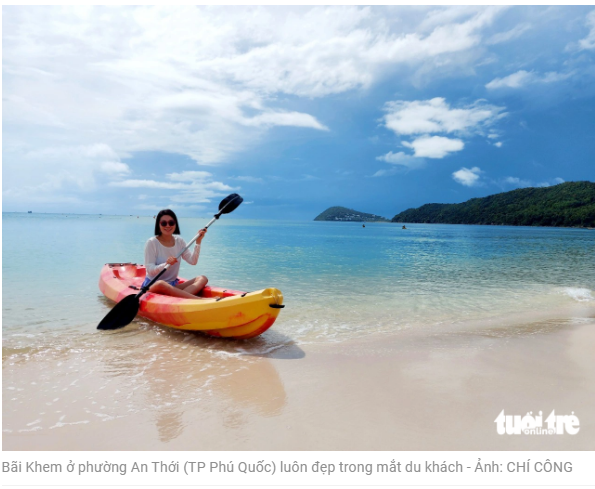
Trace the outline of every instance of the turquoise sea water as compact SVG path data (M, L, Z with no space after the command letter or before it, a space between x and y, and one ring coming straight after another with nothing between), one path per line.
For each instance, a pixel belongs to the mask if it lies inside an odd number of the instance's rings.
M208 230L197 267L182 263L181 276L207 275L212 285L248 291L274 286L283 291L285 307L273 327L262 336L248 341L225 341L173 330L140 318L121 330L100 333L95 327L113 305L98 290L99 271L106 262L142 262L144 245L154 227L153 217L4 213L2 226L3 432L8 434L57 433L53 430L83 423L94 429L95 424L133 415L137 421L148 411L151 419L136 429L157 429L162 443L176 438L183 430L181 406L202 406L205 399L220 396L224 412L247 409L259 416L277 416L284 401L283 380L268 359L301 358L312 348L323 349L349 344L350 352L369 339L415 334L430 336L455 330L484 336L526 334L528 324L533 332L574 322L595 322L595 230L442 225L409 225L406 231L396 224L311 222L250 221L223 217ZM182 236L189 240L210 218L181 219ZM255 387L254 399L240 400L230 385L247 382L243 376L250 376L249 384ZM262 405L258 387L274 388L279 405Z
M211 284L248 291L273 286L284 292L286 306L274 327L296 341L322 342L418 327L437 327L469 320L551 309L574 303L593 303L595 296L595 231L576 229L440 225L409 225L405 231L400 225L368 223L365 228L357 223L250 221L223 218L209 229L197 267L182 264L181 276L208 275ZM29 345L35 340L21 341L22 335L93 335L96 323L106 314L110 305L99 292L97 284L100 269L105 262L134 261L142 264L144 243L153 231L153 217L4 213L3 218L3 339L5 347ZM189 240L209 219L181 219L182 235Z

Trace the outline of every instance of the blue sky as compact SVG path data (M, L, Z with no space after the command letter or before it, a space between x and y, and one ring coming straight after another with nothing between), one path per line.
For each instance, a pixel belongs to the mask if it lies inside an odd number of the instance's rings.
M595 8L591 6L567 7L201 7L3 7L3 211L17 211L153 215L168 206L183 216L209 216L227 193L239 192L246 201L233 217L310 220L330 206L339 205L392 218L398 212L432 202L453 203L517 188L595 179Z

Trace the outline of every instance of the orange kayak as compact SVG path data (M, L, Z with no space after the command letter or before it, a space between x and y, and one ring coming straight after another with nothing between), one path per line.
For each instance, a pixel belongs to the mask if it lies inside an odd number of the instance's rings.
M251 292L245 292L210 286L206 286L196 299L179 298L147 292L140 299L139 315L169 327L184 330L199 331L211 336L238 339L252 338L261 334L273 325L283 305L283 295L277 288L269 288ZM138 294L146 273L144 266L131 263L109 263L102 268L98 287L105 296L113 301L118 302L129 295Z

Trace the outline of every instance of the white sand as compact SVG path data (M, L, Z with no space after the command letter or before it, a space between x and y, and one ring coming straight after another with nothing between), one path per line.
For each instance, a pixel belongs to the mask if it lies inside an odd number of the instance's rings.
M578 324L535 323L515 328L446 333L418 332L310 347L289 346L272 352L269 357L221 355L220 363L191 373L154 363L133 382L119 367L112 372L103 365L87 365L94 375L71 372L76 388L54 393L57 400L28 388L25 402L20 404L18 391L3 391L3 450L526 450L595 450L595 322L591 317ZM581 429L577 435L497 435L494 421L503 408L507 414L545 413L577 414ZM23 385L30 385L39 375L35 361L21 365L17 373ZM15 385L15 368L3 369L4 385ZM101 374L110 380L99 387ZM63 358L57 370L68 364L68 358ZM19 409L11 409L11 400L19 403Z

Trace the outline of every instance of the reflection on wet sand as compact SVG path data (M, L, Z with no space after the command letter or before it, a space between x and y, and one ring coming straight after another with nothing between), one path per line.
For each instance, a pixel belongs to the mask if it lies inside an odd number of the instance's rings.
M134 408L154 412L154 422L161 442L168 442L180 436L187 427L201 420L184 415L189 407L208 400L215 401L225 426L229 428L239 427L249 421L249 417L255 414L266 418L281 414L287 400L284 386L276 369L267 357L282 358L304 358L304 352L285 336L278 333L242 342L206 337L198 333L177 331L143 320L120 332L112 333L110 339L120 344L110 346L112 354L104 356L104 372L112 376L128 376L134 387Z

